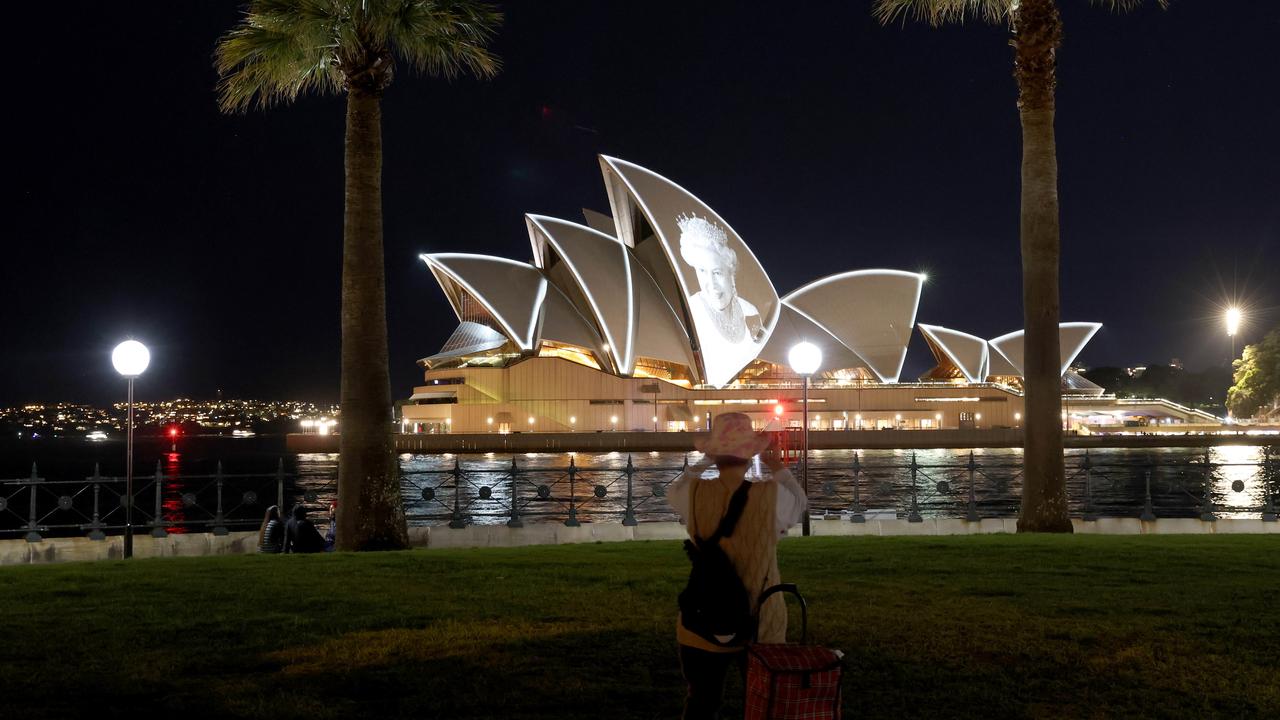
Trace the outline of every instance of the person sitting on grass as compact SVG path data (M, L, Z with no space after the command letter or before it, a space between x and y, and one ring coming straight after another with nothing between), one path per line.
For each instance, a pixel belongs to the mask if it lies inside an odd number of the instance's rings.
M324 536L324 552L333 552L336 547L336 501L330 503L328 514L328 528Z
M787 615L782 596L773 596L759 608L758 595L766 588L781 583L776 556L777 541L807 512L806 496L764 433L754 432L747 414L729 413L716 416L710 434L694 443L718 468L717 479L701 479L710 462L694 465L673 483L669 491L670 504L687 526L686 550L694 564L688 588L681 595L676 634L682 673L687 685L683 718L715 718L721 703L725 678L729 667L734 664L745 677L745 645L755 639L767 643L781 643L785 638ZM773 481L745 479L751 458L762 452ZM723 630L730 606L740 609L728 622L733 625L741 613L747 613L747 623ZM723 588L737 583L737 602L718 595ZM713 564L723 571L708 570Z
M278 506L274 505L267 508L258 536L258 553L273 554L278 554L283 551L285 538L285 526L281 519Z
M312 522L306 517L307 509L299 503L292 508L291 519L287 522L284 553L315 553L324 551L324 540Z

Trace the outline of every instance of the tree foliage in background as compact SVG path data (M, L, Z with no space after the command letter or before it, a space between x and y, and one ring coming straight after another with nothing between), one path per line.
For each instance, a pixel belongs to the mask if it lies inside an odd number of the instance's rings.
M1241 358L1234 361L1233 386L1228 390L1227 407L1235 418L1247 418L1256 416L1273 417L1280 415L1280 326L1271 330L1260 343L1245 346Z
M408 540L393 439L385 301L385 272L383 251L381 97L393 80L398 65L429 76L450 78L465 73L488 78L497 72L500 62L485 48L502 20L499 12L487 4L468 0L251 0L241 21L219 40L215 52L219 108L230 113L287 104L304 94L346 94L345 185L341 319L342 336L338 548L348 550L407 548Z
M1141 372L1132 375L1124 368L1104 366L1090 369L1081 373L1087 379L1103 387L1105 391L1121 398L1163 398L1191 407L1219 414L1225 413L1226 389L1231 383L1231 371L1224 366L1213 367L1200 371L1190 371L1171 365L1148 363Z
M1022 137L1020 232L1025 339L1024 362L1025 411L1023 492L1018 525L1019 532L1072 532L1072 526L1068 513L1061 427L1061 387L1059 344L1059 215L1055 120L1056 54L1062 39L1062 23L1056 0L874 0L873 13L883 24L909 18L937 25L974 18L1010 26ZM1128 10L1141 4L1143 0L1096 0L1112 10ZM1168 0L1155 0L1164 7Z

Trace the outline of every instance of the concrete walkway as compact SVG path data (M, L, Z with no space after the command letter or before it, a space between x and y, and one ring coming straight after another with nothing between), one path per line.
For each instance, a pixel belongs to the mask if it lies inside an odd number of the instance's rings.
M586 523L574 528L558 523L527 524L524 528L511 528L504 525L473 525L459 529L440 526L410 528L410 542L416 548L517 547L535 545L648 540L679 540L686 537L684 526L675 522L649 522L627 527L617 523ZM990 518L975 522L958 519L927 519L917 524L898 519L853 523L843 519L814 519L811 523L813 536L934 536L1015 533L1016 518ZM1224 519L1208 522L1193 518L1144 521L1134 518L1102 518L1095 521L1073 520L1076 534L1151 535L1192 534L1280 534L1280 523L1251 519ZM115 535L102 542L80 537L48 539L33 543L20 539L0 540L0 566L114 559L121 559L123 538ZM215 536L208 533L180 534L157 539L149 536L135 536L135 558L212 556L256 552L257 531ZM797 526L788 534L796 538L801 534Z

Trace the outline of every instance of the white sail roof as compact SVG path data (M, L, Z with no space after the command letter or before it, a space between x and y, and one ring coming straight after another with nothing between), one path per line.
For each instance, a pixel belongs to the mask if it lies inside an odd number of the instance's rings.
M523 351L533 350L537 340L537 325L548 282L538 269L528 264L492 256L456 253L423 254L419 256L430 268L447 295L459 319L466 320L461 299L464 292L485 308L508 337Z
M944 354L947 359L959 369L969 382L983 382L989 374L989 351L987 341L979 337L940 326L928 325L921 323L917 327L929 342L931 347Z
M866 363L855 353L827 331L788 305L784 301L778 324L765 347L759 355L760 359L784 366L789 366L789 352L793 346L804 340L817 346L822 353L822 363L816 372L820 373L843 369L862 368L867 367Z
M882 382L897 382L900 377L918 306L924 279L922 274L896 270L874 269L840 273L817 280L794 291L783 298L783 302L826 330L859 355Z
M421 255L446 293L459 319L465 323L471 320L464 306L464 296L478 303L503 333L524 352L535 351L543 340L577 346L589 350L599 358L605 358L603 341L593 327L578 311L561 290L548 282L541 271L534 266L497 257L469 254L442 253Z
M588 227L551 217L528 215L527 219L536 265L548 274L554 285L557 277L565 278L573 286L560 288L584 317L590 320L606 344L605 351L615 373L626 376L633 374L638 357L648 357L693 367L695 363L684 327L663 297L652 278L627 247L615 238ZM565 272L560 272L551 265L564 264Z
M617 373L627 376L633 372L636 316L630 255L627 248L615 238L581 225L544 216L526 215L536 266L546 271L555 257L565 264L583 300L578 309L585 316L591 318L608 345L607 352Z
M605 366L608 355L604 343L599 334L589 321L579 312L559 288L549 285L541 309L540 323L537 338L538 342L548 341L575 346L589 350Z
M583 208L582 212L587 225L591 228L612 237L617 232L613 217L607 214L587 208Z
M683 187L647 169L619 159L601 155L600 161L620 242L637 249L636 256L655 279L665 298L691 331L703 382L714 386L726 386L758 355L775 327L780 311L780 300L766 272L744 241L721 216ZM651 230L662 253L646 252L642 245L648 245L647 230ZM712 273L718 273L723 279L711 280Z
M992 374L1005 374L1024 375L1024 342L1025 330L1018 330L990 340L991 347L997 352L993 353ZM1061 358L1060 375L1064 374L1095 333L1102 327L1101 323L1091 322L1067 322L1059 324L1060 360ZM1016 373L998 373L994 357L997 353Z

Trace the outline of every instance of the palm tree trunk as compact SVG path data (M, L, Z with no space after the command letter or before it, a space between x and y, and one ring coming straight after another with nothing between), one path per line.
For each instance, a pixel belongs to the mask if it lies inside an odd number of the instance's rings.
M341 318L342 340L338 529L336 537L339 550L406 549L408 541L391 430L392 416L388 363L381 193L382 157L380 94L352 87L347 96L345 159L345 206Z
M1056 67L1056 52L1061 40L1061 20L1055 0L1022 0L1014 16L1016 69L1023 148L1021 178L1021 249L1023 270L1025 427L1024 434L1024 480L1018 532L1072 532L1066 495L1061 424L1061 385L1059 335L1059 208L1057 186L1056 142L1054 132Z

